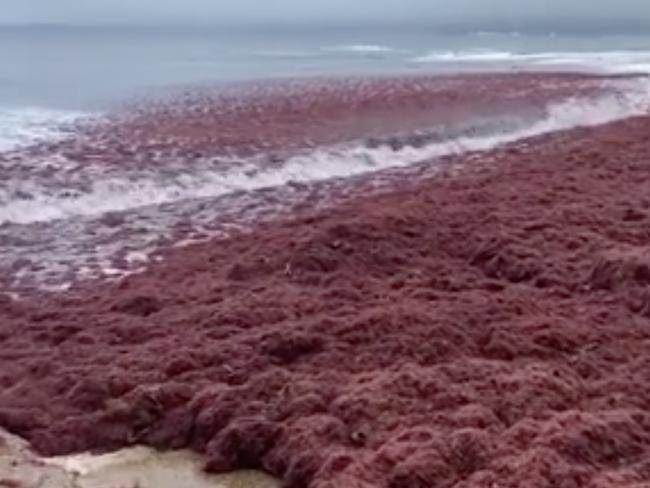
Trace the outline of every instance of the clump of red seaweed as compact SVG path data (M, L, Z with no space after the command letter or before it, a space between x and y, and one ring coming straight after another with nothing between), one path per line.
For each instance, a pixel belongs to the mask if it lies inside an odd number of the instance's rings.
M163 449L192 448L207 455L209 471L261 468L284 479L287 486L320 488L543 487L551 488L645 486L650 482L650 310L648 298L650 227L650 171L649 118L639 117L596 128L573 130L511 145L488 153L461 172L417 181L397 180L389 193L358 198L327 211L304 211L290 221L264 223L247 234L170 251L164 262L114 285L84 286L65 294L0 302L0 425L27 438L42 454L63 454L86 450L110 450L142 442Z

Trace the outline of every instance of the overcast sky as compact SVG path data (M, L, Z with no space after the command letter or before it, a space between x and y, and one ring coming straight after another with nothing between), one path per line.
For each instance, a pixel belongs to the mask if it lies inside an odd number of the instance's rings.
M650 26L650 0L3 0L0 9L0 23L24 23L51 22L107 24L124 23L130 24L191 22L214 23L237 21L267 22L360 21L426 20L437 24L452 23L468 24L497 22L514 23L548 21L590 23L632 23Z

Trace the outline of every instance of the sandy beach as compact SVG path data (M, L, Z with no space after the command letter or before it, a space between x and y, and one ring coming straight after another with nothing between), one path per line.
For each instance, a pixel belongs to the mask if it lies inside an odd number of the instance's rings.
M162 453L149 448L137 447L103 455L83 454L50 458L40 457L31 450L26 442L4 431L0 431L0 486L12 488L113 488L117 487L162 488L176 488L180 486L187 488L277 488L280 484L268 476L258 472L239 472L228 475L211 475L204 472L200 456L184 451Z
M226 235L181 247L168 247L144 270L118 281L76 281L67 292L53 293L21 289L19 301L0 295L0 426L25 439L41 456L113 451L136 445L195 452L210 474L252 469L269 473L291 488L387 488L642 487L650 484L650 376L650 115L642 115L595 126L547 133L483 150L445 155L431 172L431 160L383 174L381 186L369 177L330 186L302 188L306 195L278 216L232 229ZM300 130L310 140L340 141L340 134L308 125L321 105L295 126L288 115L283 129L293 141ZM358 136L375 136L373 120L401 123L410 112L391 118L368 101ZM330 190L335 197L322 207L320 196ZM490 97L484 97L486 110L495 110Z

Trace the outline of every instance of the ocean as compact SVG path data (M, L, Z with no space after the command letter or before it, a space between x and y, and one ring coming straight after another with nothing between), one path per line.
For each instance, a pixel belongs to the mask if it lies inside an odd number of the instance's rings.
M162 246L228 234L223 225L240 225L270 213L306 197L298 187L401 168L461 151L488 149L513 140L582 125L594 125L645 111L649 100L647 76L650 71L650 36L501 32L440 33L422 27L379 28L247 29L26 26L0 28L0 64L6 67L0 75L0 255L0 276L7 287L66 286L80 277L117 276L140 268ZM615 93L583 98L559 81L524 84L490 81L491 91L460 79L448 83L423 81L429 76L492 73L575 72L604 75L644 75L633 80L621 79ZM223 95L225 102L212 93L232 93L233 89L251 92L246 96ZM210 223L222 219L217 229Z
M641 34L571 35L550 33L529 35L518 32L479 32L443 34L421 27L377 28L368 27L348 28L278 29L147 27L0 26L0 64L6 68L0 75L0 150L56 136L61 124L134 99L202 85L245 80L326 75L403 74L516 69L557 70L582 69L615 72L650 72L650 36Z
M100 108L119 100L173 87L236 80L333 74L404 73L425 73L465 69L485 69L519 67L523 64L537 68L562 67L567 65L626 70L648 70L650 66L650 36L617 34L613 35L574 35L483 32L442 34L422 28L381 28L286 30L243 29L121 28L32 26L28 27L0 27L0 62L5 68L0 76L0 107L17 109L22 107L71 110Z

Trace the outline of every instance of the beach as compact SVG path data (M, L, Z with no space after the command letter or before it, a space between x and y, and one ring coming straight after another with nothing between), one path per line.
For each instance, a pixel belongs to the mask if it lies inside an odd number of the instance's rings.
M650 354L650 187L650 116L643 105L630 105L624 97L614 117L591 111L583 119L545 119L550 107L579 99L579 114L622 97L610 85L589 76L544 74L437 79L421 83L372 82L360 90L317 87L316 95L287 106L283 97L213 117L212 102L184 104L156 125L160 107L59 142L6 156L17 160L55 152L79 164L119 165L120 149L147 156L127 158L138 172L190 157L169 150L202 151L201 162L226 141L209 142L213 120L225 121L232 131L219 131L241 158L262 142L274 156L246 169L257 175L308 149L363 139L365 148L383 148L387 161L408 161L361 171L340 170L333 178L284 178L275 190L262 187L203 202L203 210L218 225L200 228L190 218L164 221L172 231L136 270L123 258L122 274L109 274L97 258L97 275L63 274L67 285L55 292L33 285L61 279L55 266L46 272L24 260L5 270L0 306L0 426L27 440L40 456L111 452L134 446L193 451L210 474L258 469L295 488L556 487L640 487L650 483L650 397L647 388ZM63 206L74 219L88 218L93 252L102 238L101 226L119 230L113 235L126 240L131 231L128 209L115 207L108 218ZM432 121L454 131L462 146L444 152L447 135L417 132ZM21 223L22 239L48 229L37 221ZM161 200L159 216L174 216L175 200ZM145 153L155 138L171 138L168 146ZM477 124L477 115L498 117L498 126ZM4 223L5 243L21 247L7 237L19 223ZM323 159L308 159L300 168L322 167ZM84 141L105 141L92 155ZM405 155L410 151L427 149L410 161Z
M228 475L212 475L202 471L202 459L193 453L177 451L164 453L143 447L125 449L118 452L101 455L85 454L52 458L40 457L33 453L26 442L1 430L0 432L0 486L15 488L113 488L117 487L162 488L175 488L181 486L188 488L275 488L279 485L275 480L259 472L239 472Z

